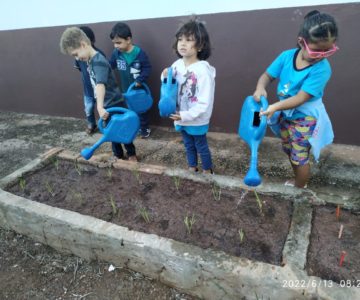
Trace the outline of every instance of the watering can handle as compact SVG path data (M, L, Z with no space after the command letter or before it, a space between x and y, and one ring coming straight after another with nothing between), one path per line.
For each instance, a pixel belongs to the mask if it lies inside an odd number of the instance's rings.
M256 135L256 139L260 139L259 138L267 124L267 117L268 116L265 115L261 116L259 127L259 130L257 130ZM266 98L263 95L262 97L261 95L260 100L261 107L263 111L267 110L268 106L268 102Z
M121 107L113 107L106 109L107 112L112 113L125 113L129 111L128 109Z
M267 99L263 96L260 97L260 102L263 110L266 110L268 107L268 103Z
M172 79L172 68L170 68L172 67L168 68L168 74L167 78L169 83L171 83Z
M166 70L168 70L167 75L167 81L170 85L172 82L173 75L172 73L173 71L171 67L170 67Z
M125 113L129 110L128 109L121 107L114 107L106 109L107 112L110 113ZM101 118L98 123L98 125L100 132L103 132L103 121Z
M147 93L148 94L150 94L150 90L148 86L145 82L142 82L141 85L141 87L143 87ZM131 91L135 86L136 88L135 84L136 86L136 82L133 82L128 88L127 92Z

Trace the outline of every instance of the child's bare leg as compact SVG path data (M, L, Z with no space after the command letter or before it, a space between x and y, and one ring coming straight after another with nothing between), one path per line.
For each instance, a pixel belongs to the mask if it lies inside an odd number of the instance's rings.
M310 176L310 166L308 163L304 165L292 165L295 175L295 186L299 188L304 188L309 180Z
M293 164L290 158L289 156L289 161L295 175L296 172L295 167L296 169L296 165Z

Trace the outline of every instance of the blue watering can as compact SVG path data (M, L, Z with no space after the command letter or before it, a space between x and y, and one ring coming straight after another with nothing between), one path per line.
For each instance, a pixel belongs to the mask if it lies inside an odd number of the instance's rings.
M176 106L178 91L178 84L175 78L173 78L173 74L172 68L168 68L167 77L162 80L160 95L160 99L158 104L159 112L161 117L169 117L171 113L172 114L176 112Z
M239 128L238 133L241 138L250 146L251 154L250 167L244 179L244 183L249 186L258 186L261 182L261 178L257 170L257 160L258 148L266 132L267 120L267 116L259 116L260 110L261 108L264 112L268 106L268 102L265 97L261 97L258 103L252 96L248 96L245 100L243 104L241 114Z
M137 134L140 127L140 123L138 115L133 111L120 107L114 107L106 110L110 115L110 119L104 127L103 126L104 120L100 118L98 122L98 126L100 131L103 135L92 147L88 148L84 148L81 152L81 156L87 160L90 159L94 152L102 143L107 142L113 142L127 144L131 143L135 138Z
M141 87L137 87L135 86L136 82L133 82L128 88L128 89L123 95L129 109L136 112L137 113L143 113L147 111L152 107L153 101L149 87L144 83L142 83Z

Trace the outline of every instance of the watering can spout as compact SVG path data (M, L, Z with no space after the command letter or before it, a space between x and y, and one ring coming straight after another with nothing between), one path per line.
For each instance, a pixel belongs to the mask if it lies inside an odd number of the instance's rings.
M256 168L254 169L250 169L246 175L244 179L244 183L249 186L253 186L254 187L260 185L262 180L261 181L261 177Z
M88 160L92 157L94 150L91 148L84 148L83 150L82 148L80 155L81 153L81 155L84 159Z
M92 156L95 151L100 145L106 141L106 139L104 135L103 137L98 140L93 146L82 149L80 153L83 158L87 160L89 160ZM99 122L100 124L101 120L101 118Z

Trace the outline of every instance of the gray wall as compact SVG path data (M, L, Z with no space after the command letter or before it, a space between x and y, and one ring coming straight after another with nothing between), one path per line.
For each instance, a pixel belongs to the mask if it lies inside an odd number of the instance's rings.
M360 114L360 106L358 102L357 86L360 78L360 41L358 31L360 27L360 3L347 4L264 10L204 15L200 17L206 21L214 49L213 54L209 61L217 70L215 103L211 126L212 131L237 132L241 105L246 96L253 93L258 77L281 51L295 46L297 34L304 14L315 8L331 14L337 19L340 32L338 44L341 50L329 60L334 71L325 93L324 101L333 123L336 143L360 145L360 135L349 128L353 126L357 128L356 120ZM0 82L1 99L0 110L64 116L83 117L82 90L80 73L72 68L72 58L61 54L58 47L60 37L66 26L44 28L4 31L0 31L0 55L1 59ZM135 43L142 47L148 54L154 67L149 83L153 92L155 104L151 112L151 124L171 126L171 121L159 118L157 107L160 83L159 76L162 69L170 65L176 58L171 48L175 32L182 17L173 17L132 21L128 22L132 29ZM97 39L96 45L109 56L112 50L109 34L114 22L91 24ZM275 101L275 83L270 90L269 101Z

